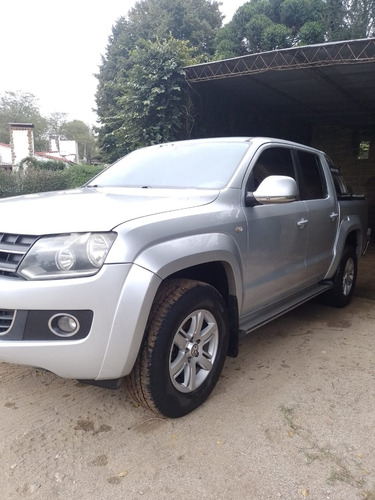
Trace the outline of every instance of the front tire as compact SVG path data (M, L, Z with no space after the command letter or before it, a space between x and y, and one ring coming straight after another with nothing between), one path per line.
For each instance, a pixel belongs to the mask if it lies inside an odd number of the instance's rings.
M143 344L132 372L125 380L128 391L137 402L157 413L174 418L181 417L194 410L206 400L214 388L222 370L228 347L229 333L227 308L222 297L215 288L205 283L184 279L172 279L162 284L151 311Z
M325 303L332 306L341 308L347 306L350 302L354 292L357 276L357 256L354 248L350 246L345 246L343 254L339 266L334 276L332 289L325 293L323 296Z

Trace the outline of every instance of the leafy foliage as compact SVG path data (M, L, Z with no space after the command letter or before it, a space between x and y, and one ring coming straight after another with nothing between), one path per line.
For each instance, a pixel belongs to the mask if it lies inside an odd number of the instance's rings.
M73 188L81 186L87 182L99 173L103 169L103 165L96 165L98 166L86 164L76 164L78 165L73 165L69 167L67 173L69 180L69 188Z
M167 41L144 41L129 55L132 66L128 73L128 78L123 90L123 95L118 99L119 109L118 118L123 123L116 133L118 140L126 145L129 150L146 145L183 138L189 135L190 129L190 116L187 110L189 101L183 66L189 63L191 51L186 43L170 37Z
M222 22L222 16L219 10L219 2L212 0L139 0L126 18L120 18L113 28L111 37L97 77L99 82L96 96L97 110L101 126L98 130L100 148L106 160L113 161L134 148L145 143L173 139L179 137L182 129L188 134L189 106L185 101L186 95L182 87L182 66L212 57L214 52L215 35ZM171 103L167 105L166 94L171 91ZM184 123L183 127L177 126L178 116ZM135 99L133 109L130 105L131 99ZM156 56L155 63L148 51ZM149 74L151 82L145 82ZM160 71L160 80L157 75L156 71ZM138 86L137 77L142 81ZM161 67L164 60L165 68ZM132 119L127 118L132 113Z
M59 128L59 135L63 138L67 140L74 140L78 143L79 153L79 157L84 159L89 163L98 153L97 139L91 128L81 120L75 120L68 122L64 121Z
M324 28L320 22L315 21L307 22L300 28L298 34L298 45L310 45L316 43L323 43L325 40L325 33Z
M27 157L22 160L19 164L19 168L25 170L31 167L38 170L44 170L55 171L67 169L67 165L63 162L51 160L46 161L42 161L38 160L34 157Z
M54 112L49 115L48 122L48 132L50 135L54 135L56 136L61 135L61 130L62 128L65 124L67 120L67 113L58 112Z
M41 170L30 167L24 172L21 168L18 172L4 171L0 170L0 197L7 197L46 191L53 191L63 189L67 189L69 186L69 180L67 172L63 171L59 171Z
M238 9L230 22L221 28L222 17L219 10L220 2L212 0L139 0L126 18L120 18L115 25L98 75L98 87L96 97L98 115L101 126L98 130L100 148L106 161L113 161L135 148L148 144L189 137L194 115L184 80L183 66L212 59L223 59L258 52L324 42L370 36L374 35L375 0L250 0Z
M375 36L375 4L374 0L344 0L343 3L344 4L345 20L343 31L347 36L347 38L352 39L370 37Z
M48 143L48 121L40 113L38 103L36 98L32 93L7 91L2 95L0 95L0 142L7 144L10 142L9 123L32 123L34 126L34 141L36 150L46 150Z
M374 0L251 0L239 8L233 17L232 21L217 33L215 58L240 56L245 54L290 47L300 45L322 43L328 41L342 40L368 37L374 35L375 4Z
M101 171L103 167L88 165L73 165L68 168L61 170L42 168L38 168L38 164L43 162L39 162L33 166L29 166L26 170L21 169L17 172L8 171L0 169L0 198L15 196L23 194L51 191L70 189L81 186Z

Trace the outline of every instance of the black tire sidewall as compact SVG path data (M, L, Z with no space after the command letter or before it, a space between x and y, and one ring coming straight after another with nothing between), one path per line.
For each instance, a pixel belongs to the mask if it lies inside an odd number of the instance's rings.
M354 248L350 247L345 247L341 261L338 269L335 275L333 287L329 294L330 303L336 307L344 307L350 303L355 287L357 275L357 257ZM351 289L349 293L346 296L343 291L343 282L344 278L345 270L347 263L352 258L354 265L354 277Z
M153 345L148 350L147 358L148 368L148 388L154 404L159 412L166 416L174 418L182 416L194 410L204 402L213 390L222 370L228 348L229 332L226 306L220 294L212 287L202 283L196 282L195 286L183 292L179 299L170 306L163 319L157 331L153 331L151 326L149 333ZM208 311L213 315L218 326L219 334L219 343L213 367L204 382L195 390L189 393L182 393L175 388L171 380L169 370L169 359L172 342L179 327L189 314L199 309L203 309Z

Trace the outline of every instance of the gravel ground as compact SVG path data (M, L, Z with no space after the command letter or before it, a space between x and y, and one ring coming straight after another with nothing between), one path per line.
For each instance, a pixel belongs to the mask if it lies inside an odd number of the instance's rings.
M112 391L88 386L31 368L0 364L1 420L0 438L2 442L0 488L2 499L75 499L79 500L156 499L286 499L375 500L375 361L374 356L375 284L375 249L371 249L370 254L362 259L357 292L350 306L342 310L332 309L315 302L311 302L264 327L242 341L239 358L228 358L221 378L212 396L202 407L186 417L176 420L160 418L136 405L121 391Z

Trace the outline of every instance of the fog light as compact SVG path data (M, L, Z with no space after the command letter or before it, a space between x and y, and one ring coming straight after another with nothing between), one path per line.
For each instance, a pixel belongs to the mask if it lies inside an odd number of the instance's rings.
M78 319L73 316L69 314L57 314L50 318L48 325L51 331L56 335L62 337L70 337L75 335L80 329L80 325Z

